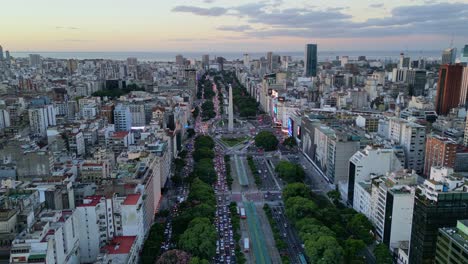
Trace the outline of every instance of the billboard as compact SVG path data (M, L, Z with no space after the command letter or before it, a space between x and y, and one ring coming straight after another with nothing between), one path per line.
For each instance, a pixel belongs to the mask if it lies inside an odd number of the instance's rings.
M294 135L294 120L293 120L290 118L288 118L287 127L288 125L288 134L290 137Z

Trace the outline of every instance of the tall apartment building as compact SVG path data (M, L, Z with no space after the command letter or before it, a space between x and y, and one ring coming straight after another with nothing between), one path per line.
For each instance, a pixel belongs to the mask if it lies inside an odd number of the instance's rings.
M64 264L73 264L79 262L79 244L78 240L79 236L78 229L79 225L76 216L76 212L70 211L49 211L45 210L38 217L38 221L34 223L31 227L22 231L12 243L10 254L10 263L41 263Z
M130 131L132 124L132 114L128 105L119 104L115 107L114 112L114 119L115 131Z
M436 255L436 246L439 228L456 226L458 220L468 218L468 194L466 186L464 184L464 179L460 177L449 176L442 182L431 180L425 180L423 185L418 186L415 197L409 253L409 263L413 264L430 263L434 262Z
M46 136L48 126L56 126L56 114L55 109L53 105L46 105L42 106L35 107L28 109L29 119L30 125L29 123L30 129L32 134L38 136Z
M29 54L29 62L31 67L36 67L41 66L41 56L38 54Z
M318 63L317 56L317 44L307 44L305 48L304 69L304 76L309 77L316 77L317 73L317 61Z
M459 64L453 65L447 65L441 65L439 72L439 78L437 88L435 107L437 114L442 115L447 115L452 108L458 107L460 102L461 90L462 75L463 71L463 66Z
M342 196L350 204L354 206L354 201L355 185L360 182L366 181L370 181L373 176L380 175L384 175L388 172L404 168L396 154L394 149L381 148L377 146L367 146L366 148L355 153L349 160L349 164L348 185L346 190L340 189Z
M435 263L468 263L468 220L464 219L465 220L458 220L456 227L444 227L440 228L437 240Z
M131 114L131 126L138 127L145 126L146 124L145 109L144 104L131 104L127 106L129 107Z
M449 64L454 64L456 59L457 49L455 48L448 48L444 50L442 54L442 59L441 63L442 65Z
M454 168L455 164L456 154L457 145L455 141L449 138L443 137L436 135L428 135L426 142L425 156L424 171L424 175L428 177L432 166L447 167Z
M460 101L459 105L462 106L466 107L467 106L468 88L468 66L464 66L463 69L462 77L460 97Z
M375 226L375 231L379 240L389 246L393 251L403 242L409 241L411 232L413 207L414 202L415 188L419 176L414 173L409 173L404 170L391 173L389 177L382 177L372 181L371 206L372 210L371 219Z
M402 146L405 153L405 167L417 171L418 173L422 173L424 168L424 160L426 135L426 131L424 126L399 118L390 118L388 127L389 131L388 133L390 141L391 140L398 145Z
M426 83L426 70L412 69L410 71L409 69L406 75L406 81L410 86L409 95L412 96L424 96L424 92Z

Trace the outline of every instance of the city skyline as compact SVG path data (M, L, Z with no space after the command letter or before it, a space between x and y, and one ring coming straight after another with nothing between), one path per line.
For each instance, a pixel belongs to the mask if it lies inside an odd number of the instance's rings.
M270 50L275 51L302 51L305 43L316 43L325 50L364 50L368 49L381 50L395 49L402 50L408 49L429 50L448 48L453 38L453 47L460 47L468 41L468 28L464 27L468 22L465 15L468 8L468 1L452 1L441 3L434 1L394 1L390 3L371 1L353 1L352 5L346 1L333 0L319 7L304 1L264 1L257 3L245 0L234 4L226 0L180 1L157 3L145 0L133 1L109 1L69 3L53 0L46 5L32 1L7 1L8 12L0 18L0 30L3 36L2 45L13 51L187 51L205 50L208 52L245 50L251 52Z

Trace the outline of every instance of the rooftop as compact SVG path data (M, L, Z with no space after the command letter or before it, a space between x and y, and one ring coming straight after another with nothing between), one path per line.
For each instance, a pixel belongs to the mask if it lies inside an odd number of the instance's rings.
M114 237L112 241L107 245L102 248L107 251L108 254L128 254L130 251L136 239L136 236L117 236L119 237Z
M130 194L128 195L127 196L125 200L124 199L123 205L136 205L138 202L141 195L139 194Z

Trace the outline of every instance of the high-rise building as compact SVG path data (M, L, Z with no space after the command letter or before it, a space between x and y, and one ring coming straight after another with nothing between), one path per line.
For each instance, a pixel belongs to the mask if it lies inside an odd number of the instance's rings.
M357 151L349 160L348 188L346 196L342 195L347 200L348 204L354 205L354 201L355 185L363 181L370 181L373 175L384 175L388 172L398 170L403 168L402 163L399 158L398 158L394 149L386 148L386 149L373 146L368 146L363 150Z
M3 48L0 44L0 60L1 62L4 58L3 52Z
M267 52L267 71L270 72L272 71L272 62L273 52Z
M424 155L426 135L425 127L421 125L399 118L393 118L389 120L389 136L392 141L402 146L405 153L405 167L416 171L420 174L423 170L424 166Z
M127 65L130 66L137 66L138 62L138 59L134 57L131 57L127 58Z
M182 55L178 54L177 56L176 54L176 59L175 63L178 65L184 65L184 57Z
M41 56L38 54L29 54L30 66L33 67L37 67L41 65Z
M67 66L69 73L70 74L71 74L75 73L78 67L78 61L74 59L69 59L67 62Z
M209 68L210 58L209 60L209 55L207 54L203 55L202 56L202 66L205 70Z
M115 107L114 112L114 120L115 130L118 131L130 131L132 123L132 114L129 107L125 105L121 104L120 104Z
M451 65L446 64L441 66L439 72L439 78L437 88L435 107L437 114L442 115L447 115L452 108L458 107L460 101L463 66L459 64Z
M463 107L467 107L468 88L468 66L464 66L462 75L462 79L460 97L460 101L459 105Z
M38 136L46 136L47 132L47 127L52 126L56 126L56 111L54 105L45 105L43 106L35 107L28 110L31 134Z
M425 180L423 185L418 186L415 196L412 225L409 253L409 263L416 264L434 263L436 252L436 246L439 228L456 226L458 220L468 218L468 193L464 184L464 179L456 177L452 175L446 178L444 182L429 180ZM452 262L435 262L436 263L466 263L464 262Z
M307 77L316 77L317 73L317 44L307 44L305 48L304 69L304 75Z
M432 166L442 166L447 167L454 168L455 164L457 144L454 140L446 137L442 137L437 135L429 135L426 140L425 158L424 171L424 176L429 176Z
M456 48L448 48L444 50L442 54L442 61L441 63L442 65L447 64L453 64L455 63L457 50Z
M468 44L466 44L463 49L461 53L460 61L466 65L468 65Z
M250 68L250 55L246 53L243 56L243 63L245 67Z
M435 259L436 263L468 263L468 220L464 219L465 220L458 220L455 228L451 227L444 227L440 228L437 239L436 253Z
M406 76L406 80L410 87L409 95L412 96L424 96L424 91L426 83L426 72L427 71L423 70L412 69L407 71Z
M405 58L404 53L400 53L400 57L398 67L400 69L408 69L410 65L410 57L406 57Z
M8 64L10 61L10 53L7 49L5 52L5 59L7 62Z

